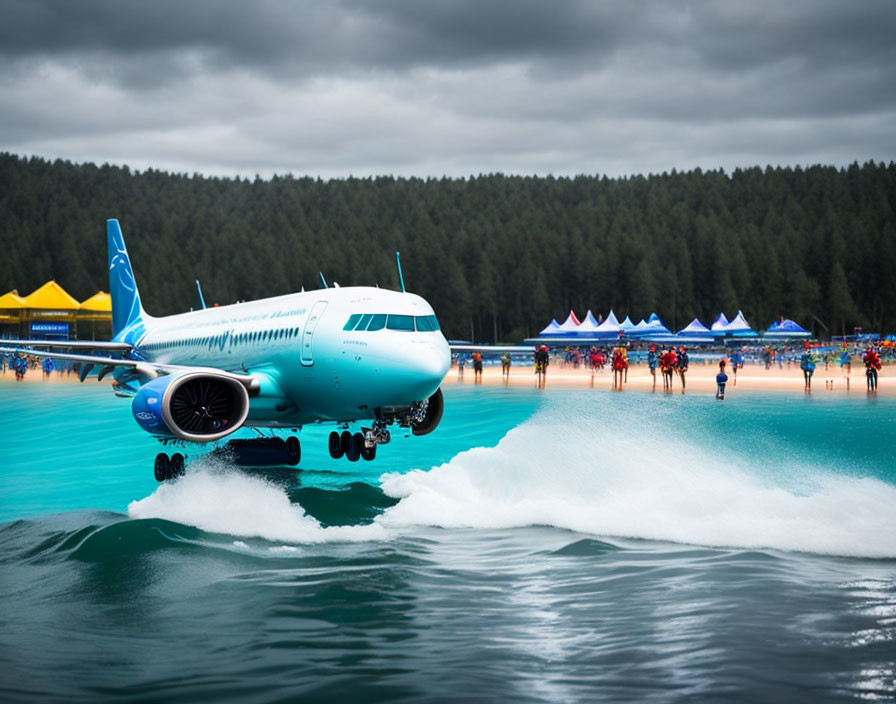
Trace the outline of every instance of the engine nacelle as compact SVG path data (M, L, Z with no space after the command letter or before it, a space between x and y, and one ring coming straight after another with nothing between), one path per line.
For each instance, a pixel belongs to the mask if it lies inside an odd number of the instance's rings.
M431 433L438 425L442 417L444 408L443 394L440 387L435 393L426 400L425 404L425 408L421 409L422 412L420 420L416 420L411 424L412 432L415 436L425 435Z
M206 372L188 372L183 374L161 376L140 387L132 401L132 412L139 425L148 432L156 436L173 437L192 442L208 442L217 440L235 431L243 425L249 412L249 396L246 387L237 380L227 376Z

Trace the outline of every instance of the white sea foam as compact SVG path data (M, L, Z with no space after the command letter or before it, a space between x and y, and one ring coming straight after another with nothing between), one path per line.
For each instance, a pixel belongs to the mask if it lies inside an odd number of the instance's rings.
M226 465L205 461L176 481L161 484L152 495L129 504L128 511L131 518L160 518L197 527L205 531L291 543L315 543L335 541L383 540L387 531L380 525L324 527L299 506L291 503L287 494L280 488L258 477L253 477Z
M637 538L712 546L779 549L849 556L896 557L896 487L882 481L839 474L769 450L765 456L738 454L707 445L713 439L694 437L694 427L669 428L667 423L639 415L608 422L605 413L598 418L594 408L577 408L559 399L510 432L495 447L470 449L432 470L384 475L381 480L385 494L401 500L368 526L324 527L292 502L280 487L225 466L202 462L177 481L163 484L151 495L128 506L133 518L164 518L210 531L295 544L340 541L384 540L419 526L501 528L547 525L600 536ZM609 400L606 413L634 413Z
M377 520L383 527L396 528L422 524L446 527L507 528L534 525L547 525L604 536L630 537L714 546L779 549L851 556L896 557L896 487L878 480L849 477L787 459L770 467L760 464L772 458L738 455L707 447L692 435L677 435L641 416L608 423L607 418L583 420L583 411L553 402L527 422L509 432L495 448L474 448L431 470L382 476L382 487L388 495L402 500Z

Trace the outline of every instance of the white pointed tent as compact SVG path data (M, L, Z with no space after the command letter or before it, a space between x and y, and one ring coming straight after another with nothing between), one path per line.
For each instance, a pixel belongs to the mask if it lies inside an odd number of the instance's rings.
M543 329L543 330L538 334L542 336L555 334L559 331L560 327L559 323L557 323L556 319L552 319L550 324Z
M622 328L612 309L606 319L597 327L597 333L603 335L608 335L617 336L622 329Z
M620 327L627 333L628 333L635 329L635 324L631 320L629 316L625 316L627 317L620 323Z
M574 333L578 330L580 323L572 310L571 310L565 322L559 326L556 332L563 333Z
M720 313L719 315L711 327L711 331L716 332L723 333L725 329L729 324L728 320L724 313Z
M631 332L634 335L640 335L648 333L650 330L649 324L642 318L634 327Z
M598 333L599 324L593 315L592 311L589 309L584 319L578 327L576 331L577 335L582 336L592 336Z
M738 310L738 312L734 319L724 328L724 334L736 336L751 336L756 334L746 320L741 310Z
M679 334L700 335L711 336L711 330L701 323L698 318L694 318L686 327L679 331Z

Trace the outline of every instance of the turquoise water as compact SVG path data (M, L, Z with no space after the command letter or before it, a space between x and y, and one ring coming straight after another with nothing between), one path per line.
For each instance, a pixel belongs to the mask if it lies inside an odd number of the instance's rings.
M841 701L896 699L896 398L824 395L735 395L721 404L706 396L448 386L443 424L427 438L396 437L371 463L329 459L326 427L303 429L303 469L238 470L224 461L195 457L185 478L160 487L151 476L157 444L135 426L127 400L115 398L105 385L2 384L0 388L0 699L36 701L282 700L411 701Z

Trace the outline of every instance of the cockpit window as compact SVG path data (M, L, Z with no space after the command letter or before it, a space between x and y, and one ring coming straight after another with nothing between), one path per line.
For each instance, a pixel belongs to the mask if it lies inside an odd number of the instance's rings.
M387 318L387 327L389 330L402 331L414 331L414 317L409 315L401 315L389 314Z
M377 331L385 328L395 331L411 332L415 331L422 332L436 332L441 329L435 315L421 316L390 314L352 314L343 328L346 331Z
M427 316L416 316L416 328L418 332L432 332L439 331L440 329L437 319L435 315L431 315Z

